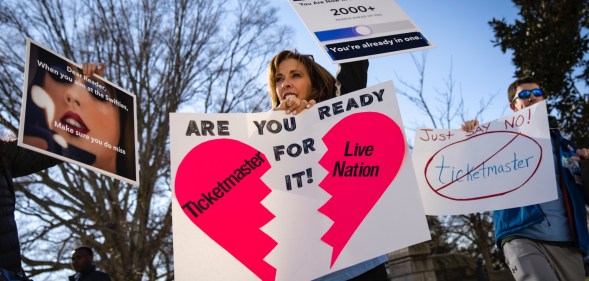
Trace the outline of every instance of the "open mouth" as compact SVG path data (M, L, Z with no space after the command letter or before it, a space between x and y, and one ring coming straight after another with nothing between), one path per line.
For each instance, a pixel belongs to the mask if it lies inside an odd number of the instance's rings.
M80 136L76 132L84 134L87 134L89 131L82 119L81 120L80 116L72 112L69 112L69 111L64 114L60 120L61 123L68 128L67 132L75 136Z

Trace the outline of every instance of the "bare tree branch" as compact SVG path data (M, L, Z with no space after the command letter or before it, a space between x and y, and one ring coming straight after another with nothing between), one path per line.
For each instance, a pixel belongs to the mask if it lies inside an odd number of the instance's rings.
M25 37L30 37L75 62L105 62L107 67L105 78L136 95L139 159L139 186L132 186L73 165L64 164L21 180L17 186L17 203L23 258L29 272L36 276L35 280L57 280L69 273L71 250L81 243L96 249L99 268L109 273L114 280L173 280L171 213L172 192L169 162L169 113L187 109L200 112L259 111L266 99L264 79L259 79L270 56L289 43L284 34L285 27L276 24L276 11L268 0L239 1L235 0L209 1L202 0L152 1L75 1L41 0L30 2L13 1L0 3L0 30L7 35L0 38L0 102L2 119L8 128L16 131L20 110Z
M419 110L425 114L433 128L442 128L449 129L481 115L495 97L491 96L487 99L481 99L480 106L475 115L469 117L466 111L463 97L456 93L457 84L453 76L453 64L451 59L449 75L443 80L445 88L436 90L435 100L438 105L434 113L428 101L431 101L425 90L426 53L423 53L420 61L412 54L413 60L419 75L417 85L399 79L401 84L410 90L397 89L398 93L408 98ZM443 239L447 239L448 245L463 245L463 248L473 248L473 252L458 248L453 250L468 252L467 253L473 255L480 253L484 260L488 270L492 270L492 250L494 246L492 217L489 212L456 216L441 216L436 218L441 221L442 227L436 228L440 233L436 234ZM444 241L433 241L440 245L444 245Z

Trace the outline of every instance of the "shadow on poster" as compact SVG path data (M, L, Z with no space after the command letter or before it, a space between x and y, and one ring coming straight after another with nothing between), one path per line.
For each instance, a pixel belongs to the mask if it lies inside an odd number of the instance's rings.
M136 97L113 84L95 75L88 77L83 74L81 67L61 56L27 38L27 58L25 72L23 99L18 141L20 146L72 163L138 186L138 179L136 137Z

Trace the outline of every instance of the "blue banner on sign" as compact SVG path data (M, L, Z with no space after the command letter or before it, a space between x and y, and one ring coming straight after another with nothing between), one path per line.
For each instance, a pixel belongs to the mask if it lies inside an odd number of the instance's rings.
M412 32L410 33L398 34L366 39L333 44L325 45L328 53L334 61L360 57L369 56L417 48L430 46L430 44L425 37L419 32Z

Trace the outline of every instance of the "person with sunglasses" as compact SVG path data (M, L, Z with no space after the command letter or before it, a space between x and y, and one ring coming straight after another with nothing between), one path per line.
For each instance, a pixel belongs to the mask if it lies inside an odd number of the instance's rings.
M558 193L558 200L527 206L502 210L493 211L495 237L497 246L503 251L506 263L509 267L515 280L555 280L585 280L585 270L582 256L588 254L589 246L589 236L587 226L587 218L579 165L579 161L589 159L589 149L576 149L573 143L561 135L555 117L549 117L550 129L557 182L548 184L554 185ZM534 78L526 77L514 81L508 88L508 98L511 110L518 111L544 100L544 94L538 82ZM475 119L462 124L462 129L468 131L475 129L480 123Z
M366 87L367 81L368 61L365 60L341 64L336 79L324 68L313 60L312 56L300 54L296 51L285 50L276 54L269 64L268 74L269 96L273 110L285 110L287 114L297 114L319 102L333 98L342 94L346 94ZM331 273L314 280L315 281L389 281L385 263L388 259L386 254Z

